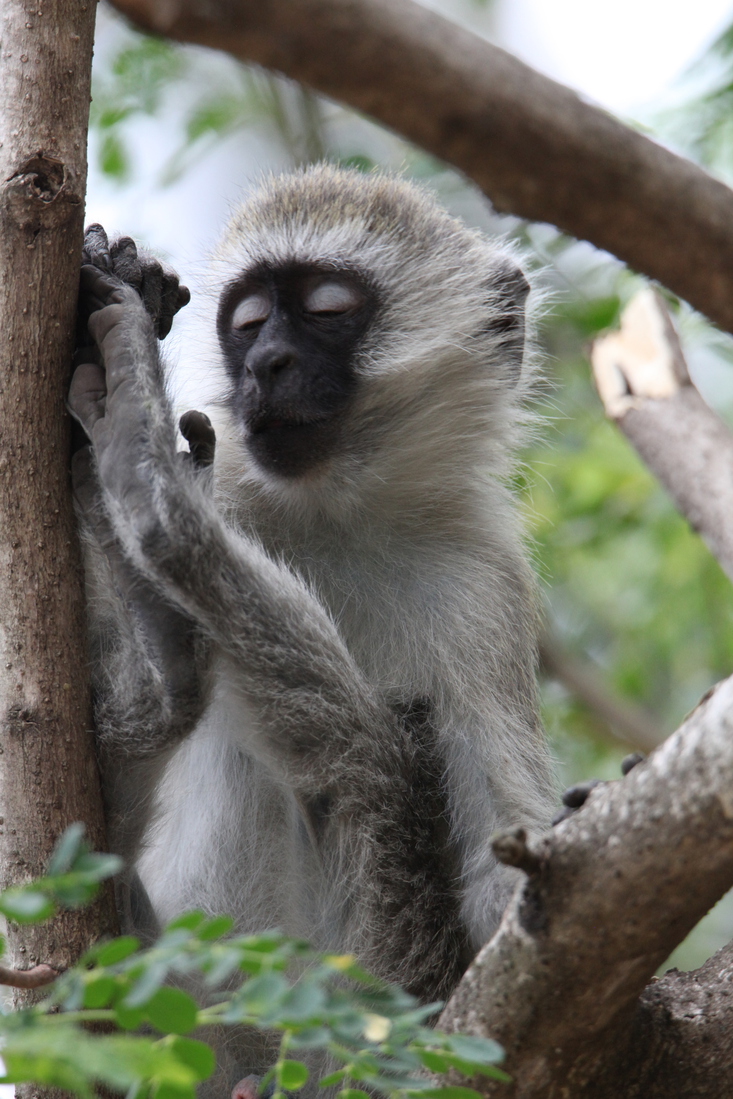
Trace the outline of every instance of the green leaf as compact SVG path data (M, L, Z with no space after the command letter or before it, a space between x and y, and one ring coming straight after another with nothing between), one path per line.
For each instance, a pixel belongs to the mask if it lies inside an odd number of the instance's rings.
M170 922L165 929L166 932L181 929L195 931L207 922L204 912L195 910L183 914Z
M168 1080L164 1080L154 1087L153 1093L154 1099L196 1099L196 1094L195 1087L181 1082Z
M111 966L116 964L128 957L140 948L140 940L133 936L120 936L100 948L96 954L96 960L100 966Z
M268 973L250 979L243 985L237 1000L251 1014L256 1016L267 1011L271 1011L278 1005L280 1000L289 990L289 985L282 975L274 973Z
M115 132L107 132L102 142L99 156L100 166L103 173L119 180L125 179L130 174L130 165L128 156L122 143Z
M225 916L221 916L207 920L203 926L199 927L197 934L199 939L203 941L209 941L218 939L229 933L234 926L234 921L231 917Z
M300 981L284 996L279 1009L281 1018L285 1022L295 1023L304 1022L320 1015L324 1010L326 999L324 989L313 980L306 977Z
M29 888L22 888L8 890L0 896L0 910L10 919L22 924L40 922L52 916L55 910L55 906L52 901L45 893Z
M128 1007L123 1001L114 1006L115 1019L119 1027L125 1030L137 1030L142 1024L146 1018L146 1014L144 1009L137 1007Z
M114 977L104 974L93 974L89 979L84 989L83 1006L89 1009L94 1009L106 1007L112 999L117 987L117 983Z
M347 1074L346 1069L336 1071L319 1080L319 1087L329 1087L339 1083L346 1078Z
M278 1072L278 1081L281 1087L289 1091L297 1091L303 1087L309 1078L309 1071L305 1064L299 1061L293 1060L285 1060L279 1065Z
M345 1088L340 1091L339 1094L340 1099L372 1099L374 1098L364 1091L359 1089Z
M326 1047L331 1039L331 1033L328 1028L322 1026L318 1027L306 1027L292 1032L289 1039L289 1048L311 1048Z
M57 842L50 860L47 873L49 877L59 876L68 872L80 853L86 847L85 842L86 827L82 822L76 822L67 828Z
M124 862L118 855L83 851L74 862L73 870L86 875L96 882L100 882L120 872L124 866Z
M197 1020L198 1008L192 997L183 991L173 987L166 986L159 989L149 1001L146 1007L146 1015L150 1022L163 1033L186 1034L193 1030Z
M445 1037L445 1041L450 1050L466 1060L495 1063L503 1061L504 1051L500 1044L485 1037L456 1034Z
M178 1061L194 1071L198 1080L205 1080L213 1074L216 1064L214 1052L206 1043L197 1040L176 1035L171 1035L165 1041L174 1054Z
M167 962L153 957L153 959L146 958L146 967L125 998L125 1002L128 1007L135 1008L147 1004L154 995L163 984L168 974L169 967Z

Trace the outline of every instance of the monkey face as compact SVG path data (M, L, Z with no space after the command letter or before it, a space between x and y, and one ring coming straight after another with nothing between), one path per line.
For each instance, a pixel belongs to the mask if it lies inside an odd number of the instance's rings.
M262 469L288 477L297 477L330 457L337 448L345 412L353 398L358 382L356 354L375 312L377 295L364 276L350 269L301 263L275 267L263 264L248 271L226 287L221 299L217 323L218 333L232 385L230 400L244 427L249 452Z

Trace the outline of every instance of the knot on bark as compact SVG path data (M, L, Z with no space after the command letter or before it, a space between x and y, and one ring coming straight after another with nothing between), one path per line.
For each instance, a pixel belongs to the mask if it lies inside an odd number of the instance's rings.
M492 840L492 848L497 858L502 864L515 867L522 870L529 876L533 876L539 873L542 867L542 861L539 855L532 851L528 843L526 830L520 827L506 832L496 834Z
M44 228L56 228L65 222L81 204L82 199L69 188L69 177L63 162L40 152L21 164L5 185L7 207L13 218L21 228L37 231Z

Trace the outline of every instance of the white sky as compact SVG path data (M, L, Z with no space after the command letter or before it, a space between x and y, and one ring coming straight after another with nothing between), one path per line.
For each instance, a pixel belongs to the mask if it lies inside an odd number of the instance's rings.
M687 67L731 19L733 8L732 0L612 0L500 0L497 15L497 33L501 44L550 76L569 85L621 115L655 100Z

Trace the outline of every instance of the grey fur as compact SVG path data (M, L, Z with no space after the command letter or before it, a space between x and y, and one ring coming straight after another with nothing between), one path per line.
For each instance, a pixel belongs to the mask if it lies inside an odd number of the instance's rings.
M99 417L78 411L93 442L101 494L82 458L78 492L87 523L89 598L96 648L97 721L114 842L136 869L160 922L189 907L233 914L244 931L278 926L326 948L355 952L366 966L429 1000L448 995L471 955L494 930L517 875L494 861L489 836L500 827L546 828L556 794L535 700L537 596L508 479L522 428L529 371L522 363L525 282L512 256L452 219L423 193L402 181L318 168L270 182L237 213L211 266L211 297L241 270L262 258L354 265L378 285L383 306L361 352L359 392L347 416L342 453L314 473L288 481L254 468L224 403L210 410L217 432L214 480L181 462L152 324L134 290L120 285L89 323L105 362L107 394ZM204 354L226 388L211 308L205 324ZM263 1069L237 1053L237 1072Z

